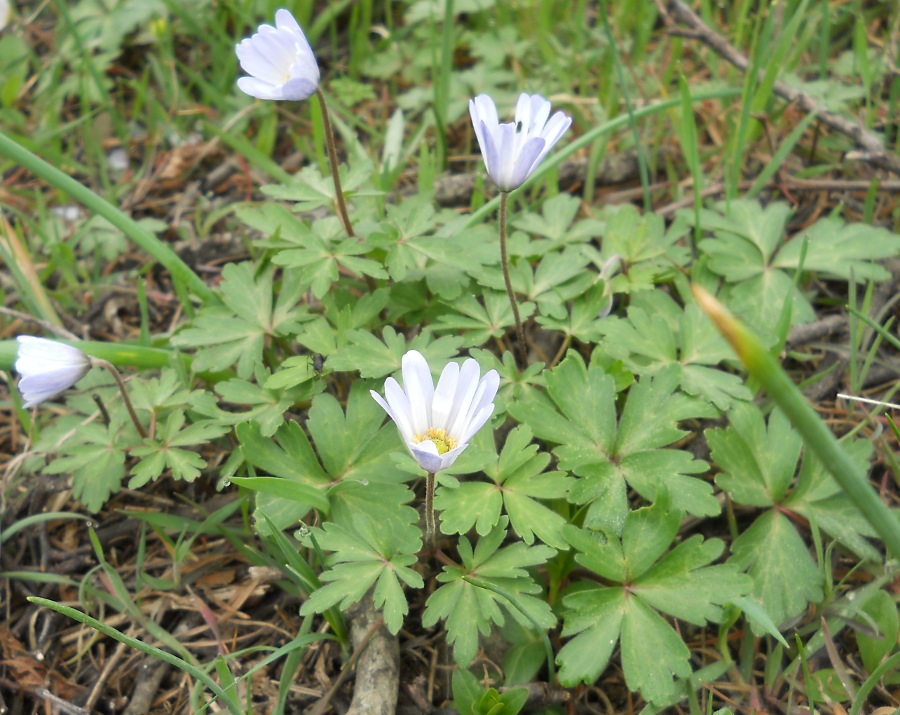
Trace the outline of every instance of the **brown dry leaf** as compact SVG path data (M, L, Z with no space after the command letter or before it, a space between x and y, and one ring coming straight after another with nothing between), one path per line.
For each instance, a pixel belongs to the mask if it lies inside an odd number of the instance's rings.
M53 672L49 672L45 664L35 659L7 628L0 626L0 652L7 656L0 661L0 665L8 667L18 685L25 689L46 688L59 697L66 700L71 700L82 690Z
M175 182L180 185L184 174L188 172L204 149L203 145L195 144L183 144L167 152L155 177L157 182L162 183Z

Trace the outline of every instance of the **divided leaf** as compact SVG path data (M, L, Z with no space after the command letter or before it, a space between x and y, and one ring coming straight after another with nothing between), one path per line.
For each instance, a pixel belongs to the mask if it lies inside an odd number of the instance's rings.
M558 653L560 683L568 687L595 681L607 666L617 641L621 641L621 656L627 685L653 703L667 704L676 696L681 687L678 681L691 675L690 651L676 631L660 614L666 614L701 626L723 619L722 606L748 592L752 582L732 564L709 565L721 555L725 545L718 539L705 540L696 534L667 552L680 524L681 512L669 509L665 496L652 506L628 513L620 540L616 534L601 535L569 525L564 528L564 535L576 550L576 561L598 576L617 585L606 587L593 583L579 584L563 598L564 618L563 637L575 636Z
M301 426L295 422L286 422L276 432L273 441L264 437L256 423L248 422L238 425L236 431L245 460L258 470L272 476L291 480L312 488L326 491L343 481L394 483L401 482L407 477L392 464L391 453L401 447L396 429L385 423L383 410L375 403L362 383L356 383L351 390L345 411L331 394L319 394L313 400L306 425L315 444L315 449ZM285 528L303 518L313 506L313 502L279 496L268 491L257 493L256 508L266 514L277 527ZM328 493L332 511L342 492ZM263 533L267 532L265 521L259 517L256 527Z
M367 330L347 330L348 345L338 349L328 360L328 365L335 371L359 372L363 378L382 378L400 369L402 357L407 351L415 349L422 353L430 364L445 363L457 354L459 348L463 343L463 339L455 336L444 336L433 340L431 332L426 330L418 334L408 344L406 339L390 326L385 326L382 333L383 342Z
M816 316L808 300L794 284L794 274L800 267L800 256L806 241L807 248L802 270L818 272L830 277L861 282L886 280L891 276L877 261L900 253L900 237L883 228L857 223L847 225L837 217L831 216L819 220L807 229L787 240L787 224L791 211L786 203L775 202L764 207L757 201L740 199L716 204L714 208L700 211L700 227L714 235L699 242L699 249L709 256L709 268L729 282L722 295L724 301L741 317L765 333L770 335L786 300L792 300L792 319L794 323L811 321ZM692 222L694 216L685 211L682 218Z
M862 557L880 560L878 552L865 538L876 535L862 515L844 496L837 484L811 452L804 452L802 467L797 471L803 445L799 436L779 409L772 410L767 424L759 407L752 403L744 403L735 407L729 414L730 427L706 431L713 461L723 470L715 480L739 504L770 508L737 538L732 547L734 562L747 569L754 580L753 594L774 623L779 625L803 612L808 602L819 603L823 597L823 577L799 531L801 520L792 520L786 514L799 514ZM872 450L867 441L844 442L863 468ZM756 632L762 633L762 626L754 624Z
M581 477L571 488L569 499L577 504L589 504L584 525L620 534L628 511L627 488L632 488L647 500L655 500L659 487L664 487L672 497L674 507L705 517L721 511L709 484L690 475L706 471L706 465L687 452L664 448L688 434L677 426L681 420L716 414L709 405L676 391L679 371L674 367L659 370L654 378L645 377L632 387L618 424L616 420L616 384L614 378L593 362L588 368L579 355L572 351L563 362L546 375L548 396L534 391L509 406L510 413L531 428L538 437L557 444L552 452L559 458L559 467Z
M536 596L542 590L524 568L544 564L556 551L545 545L529 546L519 542L500 548L506 536L507 519L503 518L488 536L479 539L474 551L467 537L461 537L459 543L460 565L446 566L436 580L443 584L428 599L422 622L427 629L441 620L446 620L447 639L453 646L455 661L461 665L468 665L477 655L479 634L487 637L493 624L501 627L505 622L504 611L527 627L535 624L544 629L554 627L556 620L550 607L544 599Z
M824 597L822 573L810 554L807 546L785 514L769 509L737 538L732 545L732 562L745 569L753 579L754 585L751 595L757 600L774 623L780 625L804 612L808 602L820 603ZM762 635L764 631L761 625L751 621L755 633Z
M611 355L623 361L628 368L637 374L652 375L663 368L674 366L678 369L678 386L688 394L704 398L721 410L727 409L737 401L752 399L752 395L739 377L724 371L718 367L723 361L737 359L725 339L694 303L690 303L682 310L668 294L661 291L644 291L634 296L626 319L611 317L602 320L598 327L605 336L601 347Z
M300 609L300 616L323 612L337 604L343 611L358 601L371 589L375 607L383 610L385 623L392 634L398 633L409 609L403 587L421 588L425 585L420 574L411 568L417 561L417 553L421 547L421 532L415 524L419 515L410 507L403 507L402 511L394 510L387 529L382 521L368 514L356 514L352 520L340 523L327 522L320 528L312 528L305 541L309 547L314 539L321 549L333 552L327 561L329 568L319 576L326 585L314 591ZM412 493L407 489L405 502L412 499Z
M195 451L183 447L198 447L204 445L229 431L229 427L213 420L204 420L195 422L185 427L185 413L180 410L173 410L159 429L155 437L144 440L143 446L133 448L131 454L142 459L131 468L132 478L129 482L129 488L136 489L158 478L166 470L170 470L172 478L192 481L198 477L207 462Z
M61 456L54 459L42 471L47 474L71 474L73 483L73 495L78 499L92 512L97 513L109 497L118 491L125 474L125 452L117 443L115 430L102 424L90 423L78 427L77 440L67 440L59 449Z
M441 532L449 534L464 534L474 526L479 536L486 536L498 523L503 509L508 515L513 531L529 545L534 543L535 535L545 543L558 549L564 549L568 547L560 532L566 520L562 515L541 503L541 499L565 499L573 480L561 472L544 472L550 461L550 454L539 453L537 445L531 443L532 435L527 426L521 425L510 432L499 456L495 456L490 465L484 468L485 473L494 482L466 481L455 488L441 487L435 496L435 509L440 511Z
M226 370L235 364L238 377L246 379L252 375L262 360L263 349L268 338L284 336L296 332L306 315L296 307L307 285L288 272L282 282L282 287L273 307L274 268L263 268L258 275L254 276L252 263L227 263L222 272L221 294L224 305L203 308L193 320L190 326L172 337L172 345L197 350L192 364L195 371L214 370Z

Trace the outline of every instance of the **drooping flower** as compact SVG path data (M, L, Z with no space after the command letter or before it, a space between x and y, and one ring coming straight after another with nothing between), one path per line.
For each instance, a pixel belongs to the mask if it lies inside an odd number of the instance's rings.
M385 381L385 398L374 391L370 392L396 424L410 452L419 465L431 474L450 467L472 438L491 416L494 409L493 401L499 386L499 376L496 370L490 370L479 380L480 368L474 359L467 359L461 366L453 362L447 363L435 388L427 360L418 352L412 349L402 357L403 389L392 376Z
M0 0L0 31L2 31L8 23L10 15L10 5L9 0Z
M514 122L500 123L494 102L490 96L482 94L469 101L469 111L488 174L500 191L507 192L519 187L537 168L545 156L571 125L572 119L559 110L550 118L551 103L540 95L530 95L523 93L518 100Z
M21 376L18 387L25 401L25 407L29 408L55 397L73 385L87 373L91 366L91 358L79 349L57 341L33 336L18 336L18 348L15 369Z
M251 76L238 78L238 88L252 97L269 100L304 100L316 92L320 77L318 65L312 50L302 30L294 17L288 10L280 9L275 14L275 27L265 24L259 26L257 33L237 44L235 49L242 69Z

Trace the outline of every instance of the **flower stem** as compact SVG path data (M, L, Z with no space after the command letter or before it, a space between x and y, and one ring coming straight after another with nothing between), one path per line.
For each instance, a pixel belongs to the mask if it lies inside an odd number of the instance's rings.
M427 474L426 485L425 510L425 534L427 546L434 546L436 539L434 508L435 474L432 471Z
M507 232L506 221L508 193L503 191L501 195L499 212L501 264L505 281L506 288L515 321L521 369L527 368L527 355L525 338L514 291L513 291L509 269L509 264L507 248Z
M91 357L91 362L92 366L105 368L113 377L116 382L122 396L124 404L135 427L142 439L146 439L148 435L139 420L132 403L128 395L126 387L120 373L113 364L103 359Z
M316 92L322 114L326 143L335 191L337 207L339 218L349 237L356 236L351 224L341 185L339 174L339 164L337 156L334 134L324 94L318 86Z

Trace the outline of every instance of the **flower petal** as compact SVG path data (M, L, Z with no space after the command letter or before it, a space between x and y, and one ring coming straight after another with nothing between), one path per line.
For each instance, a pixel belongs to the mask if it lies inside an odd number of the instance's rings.
M460 444L455 448L441 455L441 462L440 471L450 467L467 447L468 442Z
M460 437L465 431L465 427L472 402L477 390L479 383L480 367L474 359L469 358L463 364L460 372L454 404L446 428L450 436L459 442L467 441Z
M246 94L254 98L270 100L279 100L283 99L281 86L277 86L266 83L254 77L242 77L237 80L238 88Z
M458 363L451 362L444 368L433 396L431 410L431 427L446 429L453 411L459 380L460 371Z
M535 137L527 140L519 153L513 170L511 174L511 183L515 186L521 186L530 176L539 164L539 160L544 155L545 140L539 137Z
M300 36L306 38L300 26L291 13L291 12L285 9L280 9L276 11L275 16L276 28L287 30Z
M477 411L467 424L466 429L462 436L464 443L468 443L487 421L494 412L495 406L491 403Z
M543 130L551 111L551 103L540 95L523 95L527 100L527 120L523 119L523 125L529 136L535 136L540 135ZM519 121L519 113L517 108L516 120Z
M436 446L433 441L427 440L410 447L410 452L421 468L431 473L435 473L443 468L443 462L442 455L439 454Z
M421 434L431 426L431 407L434 391L434 385L430 370L426 360L418 351L412 350L404 354L401 362L404 388L410 407L409 412L413 430L415 434Z
M281 90L281 99L288 100L305 100L315 93L317 88L317 83L311 81L305 77L297 77L289 80L282 85Z
M25 399L25 406L29 408L54 397L72 386L87 373L91 365L91 359L78 348L57 341L31 336L21 336L17 337L18 348L15 369L20 374L19 389Z
M404 440L409 443L413 438L416 433L413 422L408 398L406 394L400 387L394 378L388 377L385 383L385 394L386 400L393 412L392 416Z
M301 28L289 11L281 9L276 12L276 26L260 25L256 33L240 42L235 49L242 68L251 77L243 77L238 82L238 87L247 94L262 99L306 99L316 91L320 78L320 72L313 52Z

